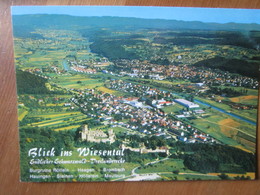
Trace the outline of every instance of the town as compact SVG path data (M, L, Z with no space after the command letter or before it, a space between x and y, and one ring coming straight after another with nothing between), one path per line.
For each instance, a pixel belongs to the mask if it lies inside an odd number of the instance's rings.
M161 136L165 139L170 139L193 143L197 142L220 143L219 141L191 126L184 123L176 119L183 116L171 116L157 108L162 104L165 106L175 104L174 101L182 105L187 108L198 108L198 109L191 111L199 116L201 111L198 105L186 100L178 99L173 100L172 102L163 100L153 101L151 106L138 100L140 99L136 97L123 98L125 97L116 97L110 94L102 93L93 89L91 90L82 91L80 95L74 96L71 100L73 103L81 108L82 112L91 117L100 121L104 124L108 124L113 127L118 126L123 127L140 135L152 135Z
M236 74L232 74L228 72L215 69L185 65L178 66L174 65L158 65L140 61L138 60L119 60L115 62L115 70L122 76L126 75L132 77L144 78L148 79L163 80L167 79L169 80L172 78L176 79L187 80L194 83L201 83L201 85L216 86L226 86L241 87L245 87L254 89L258 89L258 83L257 79L247 77Z

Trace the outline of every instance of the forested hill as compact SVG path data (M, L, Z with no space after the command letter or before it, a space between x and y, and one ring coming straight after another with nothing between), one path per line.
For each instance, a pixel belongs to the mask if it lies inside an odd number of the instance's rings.
M203 60L194 64L194 66L200 66L227 71L234 73L237 73L242 75L251 77L256 78L258 78L258 74L259 74L258 70L260 65L259 61L257 62L249 62L244 60L236 59L227 59L223 57L214 57L214 58Z
M45 84L47 81L47 79L40 77L25 71L17 70L16 72L17 82L17 86L18 94L45 94L49 93L48 89L46 88Z
M260 30L260 24L248 24L228 23L224 24L214 23L205 23L196 21L192 22L172 20L158 19L142 19L138 18L116 17L110 17L106 16L102 17L92 17L72 16L66 15L44 14L36 14L32 15L13 15L13 26L30 26L34 28L46 28L50 27L61 28L69 28L77 26L82 26L86 27L88 26L102 28L110 28L117 29L117 28L129 30L142 29L146 28L161 29L165 29L188 30L192 29L215 30L240 31ZM15 30L18 28L14 28Z

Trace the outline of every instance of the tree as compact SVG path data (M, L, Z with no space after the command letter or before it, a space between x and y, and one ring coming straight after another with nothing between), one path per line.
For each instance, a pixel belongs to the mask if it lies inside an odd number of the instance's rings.
M179 174L179 170L175 170L171 172L174 174L178 174L177 175Z
M230 179L229 176L224 173L222 173L219 175L217 176L219 177L223 180L226 180Z

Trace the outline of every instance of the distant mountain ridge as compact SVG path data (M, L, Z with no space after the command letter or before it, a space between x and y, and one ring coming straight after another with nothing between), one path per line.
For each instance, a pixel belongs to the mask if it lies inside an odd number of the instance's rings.
M125 17L116 17L106 16L100 17L78 16L47 14L34 14L30 15L13 15L13 25L16 26L20 25L29 26L35 28L46 28L50 27L63 28L69 28L77 26L86 27L86 26L107 28L120 29L132 30L139 29L152 28L156 29L183 30L214 30L237 31L242 31L246 32L254 30L256 31L260 31L260 24L252 23L253 24L231 23L222 24L218 23L207 23L196 21L180 21L176 20L156 19L129 18Z

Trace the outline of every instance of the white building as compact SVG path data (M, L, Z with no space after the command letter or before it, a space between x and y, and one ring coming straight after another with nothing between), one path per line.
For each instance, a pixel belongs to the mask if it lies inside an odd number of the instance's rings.
M188 108L199 108L199 105L184 99L175 99L174 101L180 104L181 105L182 105Z

